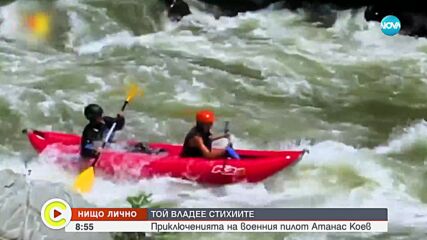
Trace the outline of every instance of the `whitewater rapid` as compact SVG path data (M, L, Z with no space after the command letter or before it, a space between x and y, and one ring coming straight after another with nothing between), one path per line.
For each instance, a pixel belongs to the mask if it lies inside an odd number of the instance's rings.
M127 207L126 198L143 192L152 194L153 201L184 207L385 207L389 210L389 233L352 235L326 234L253 234L198 234L178 235L183 238L235 239L250 239L258 236L264 239L328 239L359 238L422 239L426 236L427 216L427 150L427 123L423 120L427 109L426 99L427 40L403 36L387 37L380 32L378 23L365 22L362 10L338 11L332 25L319 28L319 23L307 21L307 13L302 10L295 12L274 8L217 19L192 2L192 14L178 23L168 22L163 12L156 14L149 11L158 8L154 1L136 3L136 11L149 12L150 24L139 26L138 20L124 21L126 14L112 10L115 6L107 0L96 3L73 0L59 0L53 7L63 14L57 31L63 34L47 43L29 43L19 24L20 12L32 8L20 1L0 8L0 15L3 20L0 32L0 51L0 142L0 170L9 169L18 174L24 174L31 169L28 181L56 183L70 193L75 174L56 166L43 156L37 156L20 131L24 128L80 133L85 123L81 112L86 103L99 102L109 115L119 109L126 84L136 82L144 88L145 95L131 104L126 114L127 128L117 136L121 139L133 139L179 143L192 124L194 111L202 107L214 108L220 119L214 130L222 132L222 120L230 120L235 146L239 148L266 149L308 148L311 152L294 167L285 170L262 183L254 184L245 183L221 187L203 186L191 182L169 178L144 179L137 182L115 182L98 176L92 193L80 196L85 203L105 207ZM134 34L138 26L145 34Z

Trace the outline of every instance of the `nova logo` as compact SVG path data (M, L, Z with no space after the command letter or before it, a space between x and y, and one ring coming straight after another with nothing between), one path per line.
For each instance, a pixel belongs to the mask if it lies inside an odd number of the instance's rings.
M400 29L401 29L401 25L400 21L397 17L392 15L387 15L389 16L384 17L381 22L381 29L384 34L389 36L393 36L399 33Z

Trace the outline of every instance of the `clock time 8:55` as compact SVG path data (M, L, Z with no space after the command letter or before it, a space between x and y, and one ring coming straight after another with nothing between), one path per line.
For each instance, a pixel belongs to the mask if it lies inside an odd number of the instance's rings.
M82 223L76 223L75 228L77 230L87 231L88 230L93 230L94 228L93 223L86 223L80 224Z

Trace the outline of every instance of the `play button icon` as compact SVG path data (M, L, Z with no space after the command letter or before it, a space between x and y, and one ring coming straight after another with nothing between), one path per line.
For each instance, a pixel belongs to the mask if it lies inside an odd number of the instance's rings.
M55 219L63 214L59 211L55 209L53 211L53 218Z
M63 210L58 207L53 207L52 209L51 207L49 214L50 218L54 221L58 221L64 218L62 215L63 215L64 211L65 210Z
M44 204L41 210L41 217L43 221L46 226L52 229L60 229L65 227L71 220L72 211L70 206L68 203L61 199L51 199Z

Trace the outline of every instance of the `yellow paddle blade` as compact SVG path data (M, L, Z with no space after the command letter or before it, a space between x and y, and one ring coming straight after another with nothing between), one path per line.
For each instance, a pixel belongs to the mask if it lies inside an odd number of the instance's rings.
M139 90L139 88L137 84L132 84L129 89L126 101L129 102L138 94Z
M82 172L76 179L74 183L74 189L79 192L82 193L86 193L91 191L94 183L95 177L94 168L91 166Z

